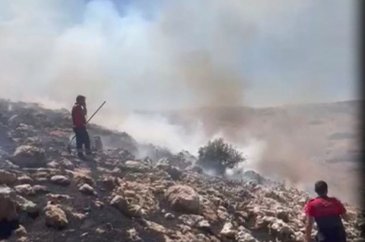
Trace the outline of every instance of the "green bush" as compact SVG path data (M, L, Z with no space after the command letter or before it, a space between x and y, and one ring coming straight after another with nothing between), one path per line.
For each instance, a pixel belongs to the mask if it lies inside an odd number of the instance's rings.
M199 155L198 164L204 168L214 170L217 174L222 175L225 173L226 168L233 168L237 163L245 160L241 153L233 148L232 145L225 143L221 137L212 141L209 141L207 145L200 148L199 151Z

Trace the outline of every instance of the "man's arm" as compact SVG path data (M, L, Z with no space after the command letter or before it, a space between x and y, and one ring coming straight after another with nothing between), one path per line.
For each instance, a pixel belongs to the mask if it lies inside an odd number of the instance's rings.
M305 232L305 242L309 242L313 241L311 239L311 235L312 229L314 222L314 218L310 216L307 215L306 217Z

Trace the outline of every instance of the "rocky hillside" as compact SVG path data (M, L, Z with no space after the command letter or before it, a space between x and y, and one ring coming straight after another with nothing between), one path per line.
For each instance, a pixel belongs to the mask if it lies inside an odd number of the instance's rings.
M151 145L140 145L127 134L110 131L94 125L90 126L90 135L101 137L104 144L103 151L96 145L95 157L87 161L80 160L66 151L66 145L71 133L69 114L67 110L46 110L35 104L17 103L1 100L0 105L0 236L10 241L179 241L246 241L302 241L304 229L302 215L303 205L309 198L307 194L291 187L271 182L254 172L247 172L241 181L232 181L227 179L205 175L199 167L194 166L194 157L186 152L175 154L157 149ZM348 234L349 241L362 241L360 231L364 228L363 213L357 209L347 206L349 217L345 224ZM138 156L140 149L155 149L152 156L142 158Z

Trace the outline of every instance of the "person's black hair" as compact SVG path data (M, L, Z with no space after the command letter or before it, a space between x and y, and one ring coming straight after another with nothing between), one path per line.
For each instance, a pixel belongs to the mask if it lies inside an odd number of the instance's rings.
M81 95L78 95L76 98L76 102L78 103L83 100L85 100L85 96Z
M323 196L327 195L328 190L328 186L326 182L322 180L315 182L315 191L319 196Z

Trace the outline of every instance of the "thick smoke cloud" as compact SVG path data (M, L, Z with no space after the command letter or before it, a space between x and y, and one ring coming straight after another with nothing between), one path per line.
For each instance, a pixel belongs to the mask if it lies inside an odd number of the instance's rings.
M3 0L0 4L0 75L1 96L20 99L37 99L41 97L67 106L77 93L84 93L93 102L108 98L112 111L124 109L156 109L203 106L253 104L307 101L319 98L344 98L336 91L313 93L313 85L317 91L331 86L328 80L349 78L350 53L351 35L349 17L351 8L342 1L333 1L328 5L333 11L323 12L321 6L315 1L237 1L191 1L157 1L147 4L142 0L131 3L127 1L97 0L88 1L80 0L31 0L26 2L19 0ZM332 18L338 28L337 32L325 25ZM339 39L334 46L333 38ZM315 15L306 18L311 12ZM314 53L316 58L310 61Z

